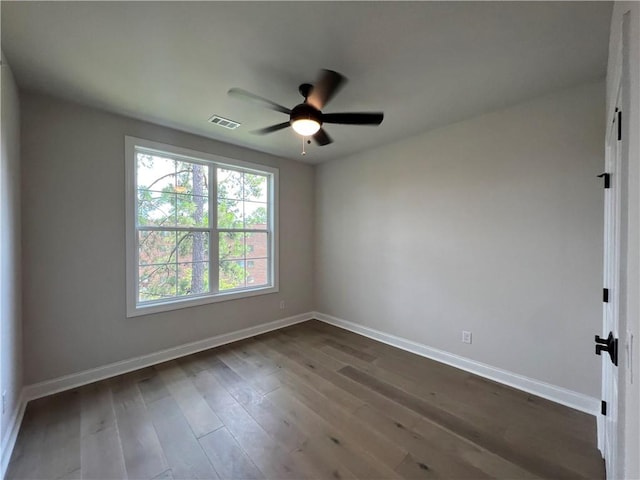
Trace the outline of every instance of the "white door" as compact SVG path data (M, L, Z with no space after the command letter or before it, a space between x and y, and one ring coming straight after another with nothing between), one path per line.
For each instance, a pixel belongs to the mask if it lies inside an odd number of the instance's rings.
M599 424L599 441L607 469L607 478L612 479L620 478L617 471L618 387L617 346L619 323L619 313L620 297L619 293L620 265L621 186L621 155L622 151L621 130L621 112L618 105L609 124L610 128L607 134L607 153L605 163L604 187L604 276L603 309L603 328L600 336L601 340L595 345L602 358L602 398L606 405L606 413L603 409ZM607 338L614 339L615 343L603 343Z

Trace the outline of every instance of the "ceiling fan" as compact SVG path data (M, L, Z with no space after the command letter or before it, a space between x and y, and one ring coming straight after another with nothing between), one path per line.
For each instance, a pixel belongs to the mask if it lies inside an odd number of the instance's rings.
M233 88L228 91L229 96L251 101L276 111L289 115L289 121L262 128L251 133L262 135L271 133L291 126L296 132L304 137L311 136L320 147L329 144L333 141L322 127L323 123L332 124L369 125L378 126L383 120L384 116L382 112L325 113L321 111L348 79L342 75L332 70L322 70L318 80L315 85L304 83L299 86L299 91L305 100L291 109L242 89L238 88Z

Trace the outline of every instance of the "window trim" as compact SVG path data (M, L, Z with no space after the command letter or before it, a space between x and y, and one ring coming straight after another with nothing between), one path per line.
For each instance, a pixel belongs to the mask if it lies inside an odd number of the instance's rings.
M279 168L253 163L130 136L125 136L125 233L126 253L125 257L126 281L126 317L133 317L220 302L279 292ZM138 282L135 202L137 198L136 191L136 147L173 156L180 156L191 162L230 168L234 169L253 170L257 173L270 174L272 187L268 192L273 214L268 217L269 229L272 233L269 247L272 260L270 273L272 281L271 285L224 292L209 293L191 297L183 297L155 303L138 304ZM218 257L218 238L210 237L211 259ZM209 198L211 212L217 212L216 201L216 186L212 186L213 195ZM217 224L209 227L211 233L218 231ZM217 290L217 275L210 269L211 276L215 278L215 285Z

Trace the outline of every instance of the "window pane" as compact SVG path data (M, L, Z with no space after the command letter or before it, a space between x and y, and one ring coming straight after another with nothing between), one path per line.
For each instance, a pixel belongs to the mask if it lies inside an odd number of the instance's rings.
M194 262L209 261L209 232L178 232L178 257L177 262Z
M206 196L208 192L208 187L209 183L208 178L208 174L209 170L207 166L199 164L181 161L176 161L176 168L175 191L180 194L188 194L202 196L202 195Z
M137 181L137 188L152 190L160 192L165 191L174 191L175 181L176 162L171 159L141 153L137 153L137 169L136 173Z
M176 232L142 231L138 232L139 252L139 265L155 265L175 262L176 242Z
M138 300L142 301L161 300L159 299L174 297L176 294L176 264L165 264L167 265L139 266L139 279Z
M249 260L247 262L247 276L246 278L247 286L251 287L251 286L255 287L269 284L268 266L268 262L266 258L261 259Z
M244 201L244 216L245 224L244 228L249 229L267 229L267 204L265 203L252 202Z
M242 200L243 174L237 171L218 168L217 171L217 195L219 199L224 198L229 199Z
M196 196L179 194L176 195L177 209L177 226L203 227L204 228L208 227L209 205L207 196Z
M175 219L176 211L175 207L176 203L176 196L172 193L166 193L147 190L138 190L138 217L137 221L139 226L175 226L176 218Z
M208 262L196 262L194 263L182 263L178 264L178 273L177 296L185 296L205 293L209 291L209 266Z
M228 290L243 287L245 286L245 271L244 260L232 260L228 261L221 261L219 269L219 287L220 291Z
M245 246L244 233L230 232L220 232L219 237L219 260L243 259L245 255Z
M245 200L261 202L267 202L267 176L246 173L244 175L244 198Z
M243 228L243 202L241 201L224 199L218 199L218 228Z
M246 233L246 258L264 258L268 257L268 238L267 233L263 233Z

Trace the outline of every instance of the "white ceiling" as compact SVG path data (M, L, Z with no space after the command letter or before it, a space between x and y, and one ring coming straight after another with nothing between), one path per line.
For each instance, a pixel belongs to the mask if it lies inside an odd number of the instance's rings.
M2 2L2 48L20 86L280 156L314 163L341 157L565 87L605 76L611 3L595 2L189 2ZM248 131L288 120L285 115L226 96L230 87L240 87L292 108L303 99L296 90L300 83L314 81L320 68L336 69L350 80L323 111L385 111L385 121L378 127L327 125L326 130L336 142L327 146L308 145L306 157L301 157L301 140L290 128L267 136L254 136ZM233 132L206 123L213 113L241 122L241 127Z

